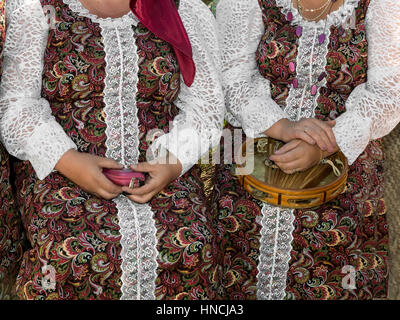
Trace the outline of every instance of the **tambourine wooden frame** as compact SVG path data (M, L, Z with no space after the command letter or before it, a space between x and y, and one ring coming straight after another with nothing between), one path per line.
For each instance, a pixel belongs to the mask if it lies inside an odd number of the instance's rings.
M261 181L251 175L239 175L239 181L243 186L254 198L270 204L286 208L300 209L316 207L321 205L335 198L344 191L348 175L348 163L346 158L343 153L339 151L334 156L339 157L344 165L343 171L341 173L336 179L328 184L312 188L300 189L285 189L274 186ZM242 155L245 156L246 142L242 146ZM247 143L256 141L259 139L252 139L247 141ZM238 165L239 171L242 166Z

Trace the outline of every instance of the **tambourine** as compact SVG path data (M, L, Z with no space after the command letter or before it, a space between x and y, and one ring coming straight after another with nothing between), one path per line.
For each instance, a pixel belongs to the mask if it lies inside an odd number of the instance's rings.
M283 142L267 137L248 140L242 145L242 158L244 160L242 165L237 164L236 170L241 183L248 192L255 198L273 205L288 208L309 208L319 206L335 198L344 191L348 174L348 163L346 158L342 152L338 152L324 159L318 164L304 171L291 174L286 174L268 158L283 145ZM253 169L251 173L244 173L248 168L249 161L253 161Z
M110 180L117 185L124 186L129 186L131 189L140 187L140 186L144 185L145 181L145 176L143 173L134 171L128 168L118 169L110 169L104 168L103 170L103 174Z

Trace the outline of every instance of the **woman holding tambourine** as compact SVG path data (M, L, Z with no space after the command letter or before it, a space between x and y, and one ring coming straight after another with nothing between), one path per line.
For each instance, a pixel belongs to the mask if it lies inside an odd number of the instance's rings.
M277 166L285 175L297 175L342 153L341 164L349 166L343 190L332 199L310 207L298 209L278 203L274 205L255 195L260 194L260 189L251 195L242 183L248 176L235 177L231 166L218 166L217 171L217 183L214 189L221 222L226 226L225 244L225 287L228 299L368 299L387 297L388 236L383 195L383 151L379 138L389 133L400 120L400 3L396 0L243 0L220 0L217 6L217 19L222 50L224 86L228 112L227 118L232 128L242 127L248 137L257 139L274 138L284 145L274 150L265 161L265 166ZM332 168L339 169L334 162Z

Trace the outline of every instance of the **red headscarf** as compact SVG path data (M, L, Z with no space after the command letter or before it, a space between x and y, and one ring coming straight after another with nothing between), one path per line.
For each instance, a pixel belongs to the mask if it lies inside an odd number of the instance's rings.
M192 48L187 34L180 17L176 6L173 0L130 0L130 7L132 11L142 24L158 37L168 42L173 48L177 58L183 79L186 85L190 87L193 82L196 71L192 53Z

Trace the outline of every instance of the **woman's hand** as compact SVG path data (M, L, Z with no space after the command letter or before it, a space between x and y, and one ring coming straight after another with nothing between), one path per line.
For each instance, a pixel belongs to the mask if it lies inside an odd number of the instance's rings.
M126 196L132 200L139 203L145 203L149 201L166 186L181 175L182 166L178 159L171 154L169 154L169 159L161 159L154 163L144 162L131 166L132 170L142 172L146 172L150 175L144 186L138 188L132 189L128 187L123 187L122 190L129 195Z
M300 139L312 145L316 144L321 150L331 152L337 148L336 140L332 128L336 123L334 120L324 121L312 118L307 118L297 121L291 121L287 119L282 119L277 122L269 129L264 133L273 138L287 142L289 142L295 139Z
M280 167L281 170L288 174L291 174L299 171L303 171L319 163L320 160L338 151L338 146L332 152L326 151L321 150L317 145L312 145L308 143L301 140L296 139L291 141L278 150L271 156L270 155L270 160L274 161L276 165Z
M124 167L114 160L93 155L86 153L82 153L72 149L64 154L55 166L55 169L82 188L85 191L105 199L110 200L116 197L122 192L122 188L111 182L102 172L102 168L121 169Z

